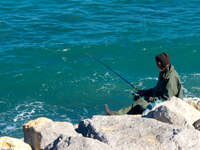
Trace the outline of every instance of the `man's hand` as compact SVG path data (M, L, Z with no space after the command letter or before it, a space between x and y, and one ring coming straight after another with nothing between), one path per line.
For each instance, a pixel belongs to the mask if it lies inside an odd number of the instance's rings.
M144 97L145 101L149 102L147 103L152 103L154 100L154 98L150 96L151 97L146 96Z
M143 91L144 90L138 90L137 93L138 95L143 96L144 96Z
M153 102L153 97L149 97L148 102Z

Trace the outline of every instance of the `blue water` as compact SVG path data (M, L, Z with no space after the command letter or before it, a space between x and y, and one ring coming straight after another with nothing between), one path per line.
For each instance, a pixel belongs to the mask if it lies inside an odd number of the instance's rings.
M154 61L154 56L159 53L165 51L169 53L172 62L180 76L184 89L184 93L185 97L200 97L200 64L199 60L200 56L200 2L197 0L166 0L162 1L154 0L145 1L141 0L111 0L107 1L99 0L53 0L49 1L45 0L11 0L7 1L0 1L0 102L0 136L4 136L23 137L22 125L32 119L43 116L58 121L67 121L74 124L85 118L91 117L92 115L104 113L103 103L107 103L114 110L132 104L131 88L120 79L101 65L90 59L84 53L90 53L114 69L137 87L143 89L153 87L156 83L159 72Z

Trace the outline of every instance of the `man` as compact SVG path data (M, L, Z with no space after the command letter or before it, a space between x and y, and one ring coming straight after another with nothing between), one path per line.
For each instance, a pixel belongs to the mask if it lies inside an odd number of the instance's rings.
M159 54L155 57L155 59L157 66L161 71L159 75L158 81L155 87L150 89L144 90L140 90L136 93L139 95L133 97L135 101L130 107L122 109L117 112L110 111L107 105L105 103L105 110L107 114L107 115L111 115L130 114L140 114L153 103L165 101L174 96L178 97L179 98L183 98L182 88L178 74L175 70L173 65L170 64L170 58L168 54L164 52Z

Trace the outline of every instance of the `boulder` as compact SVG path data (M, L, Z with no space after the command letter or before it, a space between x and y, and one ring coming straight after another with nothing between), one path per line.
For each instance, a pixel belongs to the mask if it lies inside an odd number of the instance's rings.
M95 139L88 138L79 136L80 137L71 137L62 135L51 144L47 146L44 150L113 150L108 145L99 141Z
M194 128L200 131L200 119L199 119L193 123Z
M10 137L0 137L0 150L32 150L30 146L31 145L27 145L29 144L23 142L22 140Z
M96 139L102 142L107 144L114 149L119 150L177 150L195 150L199 149L200 145L200 132L192 128L187 128L169 124L158 121L154 119L146 118L142 118L141 116L125 115L119 116L95 116L91 119L86 119L80 122L77 131L83 134L83 136Z
M169 100L162 103L158 104L150 111L146 114L143 114L143 117L152 118L163 122L181 126L193 127L193 123L200 118L200 111L199 111L190 105L186 102L178 98L174 97Z
M184 98L183 100L188 103L188 104L192 106L199 111L200 111L200 99L198 98Z
M47 118L42 117L35 120L30 121L27 123L23 125L24 139L24 141L29 144L30 144L33 150L37 150L44 149L47 145L51 143L61 135L64 134L64 135L73 136L78 136L77 132L75 131L73 126L71 123L65 122L55 122Z

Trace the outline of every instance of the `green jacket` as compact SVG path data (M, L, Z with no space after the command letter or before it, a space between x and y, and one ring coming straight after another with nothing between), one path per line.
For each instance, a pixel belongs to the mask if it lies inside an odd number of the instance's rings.
M161 71L159 75L159 78L157 84L154 88L147 90L143 90L145 91L144 94L146 93L147 96L151 96L158 99L166 100L174 96L178 97L179 98L183 98L182 87L178 74L174 68L173 64L172 66L171 64L168 69L165 71Z

